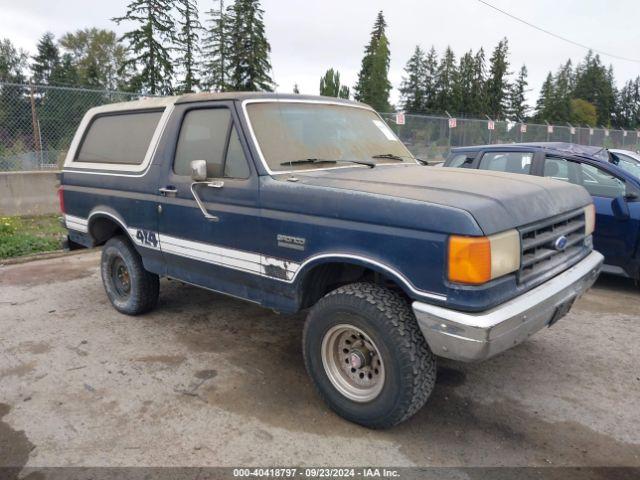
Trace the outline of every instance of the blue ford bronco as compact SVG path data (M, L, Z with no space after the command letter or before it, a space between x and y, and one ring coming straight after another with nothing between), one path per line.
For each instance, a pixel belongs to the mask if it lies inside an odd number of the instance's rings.
M554 324L596 280L603 257L593 250L594 209L590 195L581 187L550 179L423 166L397 138L377 113L364 104L320 97L244 93L202 94L157 98L93 108L86 114L73 140L61 177L60 199L70 243L87 247L102 246L101 273L107 296L117 311L136 316L156 306L162 276L257 303L285 314L309 309L302 338L305 365L319 393L333 410L349 420L373 428L388 428L410 417L424 405L435 385L436 355L465 362L486 359L520 343L539 329Z

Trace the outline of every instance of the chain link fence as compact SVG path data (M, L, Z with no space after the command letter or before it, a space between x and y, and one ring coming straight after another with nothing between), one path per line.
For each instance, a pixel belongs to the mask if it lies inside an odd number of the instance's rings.
M390 113L381 115L416 157L432 162L442 161L451 147L491 144L502 144L528 142L564 142L623 149L634 151L640 151L640 132L633 130L594 128L565 125L546 125L505 121L495 121L487 119L468 119Z
M88 109L100 105L137 99L140 95L131 93L64 87L29 85L0 82L0 171L23 171L59 168L63 162L72 139L81 120Z
M0 171L21 171L59 168L64 160L71 141L84 114L89 108L109 103L120 102L138 99L140 94L78 88L29 85L0 82ZM636 151L640 150L640 133L635 131L551 125L528 124L511 122L476 119L457 119L435 116L405 115L400 119L395 112L381 115L415 155L429 161L441 161L451 147L501 143L557 141L619 148Z

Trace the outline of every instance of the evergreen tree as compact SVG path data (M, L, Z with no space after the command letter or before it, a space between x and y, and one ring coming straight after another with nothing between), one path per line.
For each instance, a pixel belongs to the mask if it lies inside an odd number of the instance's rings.
M54 35L48 31L42 36L37 45L37 53L33 58L33 63L31 67L33 74L33 82L39 84L49 84L52 76L59 66L60 60L60 55L59 50L55 42Z
M128 66L138 71L132 80L132 87L153 94L169 94L173 92L172 81L174 71L170 51L175 40L173 20L170 15L174 0L130 0L125 16L112 19L118 24L124 21L131 22L137 26L123 35L120 39L128 41L128 51L130 55L122 66L123 72Z
M198 65L200 50L199 42L202 26L199 20L197 0L177 0L176 6L179 16L177 23L179 27L179 32L177 36L177 47L176 49L179 54L177 65L182 71L183 77L178 89L181 92L189 93L194 91L200 84Z
M76 86L80 84L80 80L79 73L74 62L71 54L65 52L62 56L58 64L50 76L50 83L53 85L65 85Z
M436 83L436 95L435 108L438 113L443 113L446 111L456 113L457 109L456 99L454 97L454 87L457 76L457 69L455 55L451 48L447 47L439 65Z
M425 105L425 111L429 112L435 110L436 106L436 84L438 72L438 57L435 48L432 46L427 55L425 61L425 74L424 83Z
M340 73L332 68L330 68L320 80L320 95L348 99L350 95L349 87L340 84Z
M573 91L573 67L570 59L565 64L560 67L553 80L553 89L548 102L548 106L545 120L557 123L565 123L570 121L571 115L571 102Z
M205 74L203 85L206 88L215 91L224 91L229 88L230 46L230 30L232 23L232 17L233 11L230 7L225 10L224 4L224 0L219 0L218 8L207 11L209 18L203 44L203 52L204 60L203 65Z
M475 73L475 64L473 52L469 51L460 58L456 80L454 87L454 96L457 100L458 105L456 110L461 113L467 115L474 115L474 105L475 101L472 88L474 83Z
M617 104L619 105L616 115L616 124L622 128L633 129L640 127L640 76L633 80L628 80L620 91Z
M554 96L554 81L551 72L549 72L543 84L538 98L536 103L535 114L537 121L544 121L550 116L552 100Z
M469 109L469 114L480 116L486 114L487 110L486 87L486 70L484 49L480 48L474 57L474 69L473 80L471 86L471 105Z
M405 66L406 77L403 77L402 83L400 89L400 99L403 110L408 113L419 114L426 112L426 102L427 98L425 88L425 81L428 77L425 54L419 46L416 46L414 53Z
M355 87L355 99L368 104L378 111L388 111L392 108L389 103L389 94L391 89L391 85L388 79L388 75L390 60L389 42L386 36L386 22L382 11L380 11L377 16L368 45L366 46L357 83Z
M523 120L526 118L529 108L526 102L525 91L528 84L527 79L528 72L526 67L524 64L520 70L518 76L509 89L509 104L508 113L514 120Z
M575 77L575 88L573 92L573 97L586 100L594 105L597 108L598 124L607 126L610 125L615 108L615 101L616 91L612 68L608 69L602 64L599 56L589 52L586 56L582 63L578 65Z
M237 91L273 91L274 83L271 77L270 46L266 36L263 18L264 12L260 7L260 0L236 0L231 7L231 20L229 46L230 80L230 89Z
M508 92L509 85L507 80L509 63L508 62L508 40L505 38L498 43L494 50L490 60L489 77L486 82L486 94L488 113L492 118L504 118L506 112Z

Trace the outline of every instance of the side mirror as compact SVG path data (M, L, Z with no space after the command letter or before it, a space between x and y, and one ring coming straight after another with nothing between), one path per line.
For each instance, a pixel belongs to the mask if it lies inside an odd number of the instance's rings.
M190 162L191 172L191 178L195 181L205 181L207 178L207 164L205 160L194 160Z
M613 199L611 205L612 210L615 218L622 221L630 218L630 211L625 196L621 195Z

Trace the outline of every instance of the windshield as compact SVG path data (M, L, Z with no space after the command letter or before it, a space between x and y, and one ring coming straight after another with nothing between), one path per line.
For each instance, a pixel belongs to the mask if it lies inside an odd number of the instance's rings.
M246 105L249 119L261 151L271 171L285 171L311 169L344 167L354 161L382 164L409 162L415 163L411 154L379 116L369 109L343 105L314 103L278 102L259 102ZM357 169L366 167L353 164ZM375 158L381 155L388 158Z

